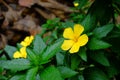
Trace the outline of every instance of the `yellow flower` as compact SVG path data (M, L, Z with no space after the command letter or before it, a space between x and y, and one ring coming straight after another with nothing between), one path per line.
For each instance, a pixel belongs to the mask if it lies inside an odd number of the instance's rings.
M28 36L24 39L25 40L20 43L21 45L26 47L30 45L34 38L33 36Z
M26 58L27 57L26 48L27 47L24 47L20 48L20 51L16 51L13 56L13 58Z
M84 27L79 24L75 24L74 27L73 31L71 27L69 27L64 30L63 37L67 39L65 40L64 41L61 47L63 50L69 50L70 53L74 53L78 52L80 47L86 45L88 41L88 36L85 34L81 35L84 30Z
M80 3L76 2L74 4L75 7L79 6L79 4Z

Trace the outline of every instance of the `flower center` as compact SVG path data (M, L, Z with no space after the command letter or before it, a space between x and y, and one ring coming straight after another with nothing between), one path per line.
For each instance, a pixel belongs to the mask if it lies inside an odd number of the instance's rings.
M78 37L74 36L74 37L73 41L76 42L78 41Z

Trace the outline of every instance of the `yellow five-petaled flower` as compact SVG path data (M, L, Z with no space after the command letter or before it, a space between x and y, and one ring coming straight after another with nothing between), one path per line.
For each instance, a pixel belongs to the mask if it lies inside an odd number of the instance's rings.
M20 48L20 51L16 51L13 56L13 58L26 58L27 57L26 48L27 47L24 47Z
M83 26L79 24L75 24L73 29L70 27L66 28L63 33L63 36L65 39L61 47L63 50L69 50L70 53L74 53L78 52L80 47L86 45L88 41L88 36L86 34L82 34L83 30L84 32L84 27Z
M20 43L21 45L26 47L30 45L34 38L33 36L28 36L24 39L25 40Z

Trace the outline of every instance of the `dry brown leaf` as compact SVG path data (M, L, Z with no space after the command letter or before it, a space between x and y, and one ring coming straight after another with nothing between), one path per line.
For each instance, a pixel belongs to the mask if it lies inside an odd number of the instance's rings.
M0 34L0 49L3 49L5 47L6 43L7 43L6 38L4 35Z
M27 15L26 17L14 23L14 25L12 29L16 29L22 31L22 30L25 31L29 32L34 35L35 34L40 33L40 26L36 24L34 20L31 16Z
M19 2L18 2L20 6L29 7L30 7L36 3L36 0L19 0Z
M66 5L60 3L55 0L47 0L46 2L39 0L37 0L36 3L41 6L45 8L49 8L61 10L65 12L74 12L70 9L71 8Z
M46 12L38 8L34 8L36 11L46 19L53 19L57 17L54 15L54 14L49 12L49 13Z
M22 8L20 11L15 10L10 6L3 0L0 1L4 4L4 7L5 5L8 9L8 11L6 12L2 12L3 16L5 17L5 21L8 22L15 21L19 19L20 17L21 19L21 14L23 10Z
M116 23L119 24L120 24L120 15L116 17Z
M8 9L8 11L7 12L3 12L3 14L5 18L5 20L9 22L13 21L17 21L20 17L21 19L21 14L23 10L17 11L12 9Z

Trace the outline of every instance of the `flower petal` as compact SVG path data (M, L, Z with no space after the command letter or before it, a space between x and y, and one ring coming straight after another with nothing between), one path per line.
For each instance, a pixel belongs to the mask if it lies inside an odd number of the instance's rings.
M79 45L82 46L86 45L88 41L88 36L85 34L84 34L80 36L78 40Z
M31 42L34 38L34 36L30 36L30 40Z
M74 44L70 50L68 51L71 53L75 53L79 51L80 45L78 43L74 43Z
M80 3L76 2L74 4L75 7L79 6L79 4Z
M69 39L73 39L74 37L72 28L68 27L70 28L67 28L64 30L63 37Z
M26 42L28 42L30 39L30 37L28 36L23 40Z
M20 43L21 45L26 47L29 46L34 38L34 36L29 36L31 37L28 36L24 39L25 40Z
M22 57L22 56L19 51L16 51L13 56L13 58L18 58Z
M20 52L23 58L26 58L27 57L26 48L27 47L22 47L20 50Z
M74 34L76 38L78 38L84 30L84 27L83 26L79 24L75 24L74 27Z
M75 42L72 40L64 40L64 41L61 47L63 50L67 50L71 48Z
M26 46L24 47L28 46L26 42L24 41L23 40L20 44L23 46Z

